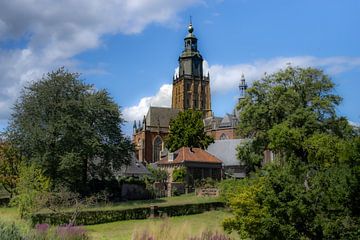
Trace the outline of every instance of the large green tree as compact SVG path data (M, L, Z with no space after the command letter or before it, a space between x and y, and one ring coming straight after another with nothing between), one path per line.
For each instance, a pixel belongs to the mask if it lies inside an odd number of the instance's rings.
M239 148L239 157L249 165L249 171L253 171L246 180L240 182L235 191L225 193L225 197L234 211L235 217L224 221L224 228L229 231L236 230L243 238L262 239L358 239L360 235L359 228L359 219L360 213L358 203L359 199L360 161L360 138L345 118L336 116L336 107L342 99L334 93L334 85L328 76L318 69L289 67L255 82L248 90L246 98L238 104L241 111L239 131L242 136L251 137L252 141ZM262 167L261 162L264 150L272 150L275 154L275 160Z
M124 122L119 107L105 90L97 90L91 85L86 84L79 78L79 74L67 72L63 67L47 74L41 79L24 88L13 109L10 125L7 131L7 136L12 145L17 148L26 161L35 163L43 168L45 174L50 177L54 185L61 184L68 185L72 190L83 191L90 177L104 179L112 177L113 170L119 169L124 164L129 162L132 149L132 145L129 139L125 138L121 130L121 126Z
M204 130L204 125L202 117L202 112L198 111L190 110L185 110L184 112L180 112L177 117L170 121L170 131L168 136L165 141L167 148L171 151L175 151L183 146L188 147L196 147L200 148L205 149L209 144L214 142L214 139L206 134Z

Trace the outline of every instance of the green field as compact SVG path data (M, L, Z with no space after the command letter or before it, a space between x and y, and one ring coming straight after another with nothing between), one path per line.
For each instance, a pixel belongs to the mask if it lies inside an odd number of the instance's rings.
M86 228L89 232L92 239L109 240L126 240L131 239L132 235L137 232L141 234L145 231L151 232L153 235L157 236L156 240L179 240L186 239L190 236L198 235L205 230L210 230L214 232L223 232L221 224L224 219L231 216L230 212L222 211L211 211L200 214L185 216L173 217L165 219L152 219L140 220L122 221L104 224L86 226Z
M222 211L213 211L200 214L186 216L182 216L163 219L151 219L124 221L120 221L111 223L86 226L85 227L89 232L91 239L130 239L135 232L142 233L146 230L158 236L157 240L166 239L180 239L178 240L185 239L189 236L197 235L207 229L222 232L221 222L225 218L231 216L230 212ZM218 198L198 197L192 194L175 197L158 199L154 200L132 201L114 204L108 204L101 207L99 206L89 209L124 209L129 208L144 207L152 205L157 205L161 206L191 203L200 203L218 201ZM15 222L25 233L29 228L29 224L20 218L17 212L16 208L8 208L2 207L0 210L0 220L7 222ZM165 237L161 238L163 234Z
M120 210L127 209L144 207L148 207L152 205L163 206L175 205L195 203L201 203L216 202L220 199L216 197L198 197L194 193L178 196L161 198L157 199L143 200L130 201L115 203L104 204L92 206L87 208L86 210ZM66 209L66 211L70 211L73 209ZM41 212L47 212L46 209Z

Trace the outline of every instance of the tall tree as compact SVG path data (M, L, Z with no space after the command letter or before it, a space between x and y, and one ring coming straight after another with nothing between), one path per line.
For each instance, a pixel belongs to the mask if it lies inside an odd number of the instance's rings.
M225 221L224 226L228 231L235 230L244 238L264 239L359 239L360 235L358 229L360 221L360 214L359 207L353 203L359 201L360 175L359 142L360 138L344 117L337 117L335 108L340 102L342 98L334 94L334 85L328 76L318 69L289 67L255 82L247 91L248 95L239 105L241 111L239 130L243 136L252 137L253 140L239 149L239 157L250 166L249 170L259 169L242 183L236 192L227 195L227 199L234 212L235 217ZM261 167L262 154L265 149L271 149L275 154L275 160Z
M10 125L7 131L8 138L12 145L17 148L28 162L33 162L42 167L45 173L55 183L65 183L73 190L83 190L87 183L89 177L96 178L111 178L113 169L119 169L121 165L129 162L132 146L130 140L124 137L120 127L124 121L118 106L105 90L95 90L93 86L86 84L79 79L79 74L67 72L63 67L48 74L38 81L25 88L14 107Z
M8 143L6 142L2 142L0 139L0 183L4 188L10 195L11 199L14 193L15 193L16 185L19 175L19 169L21 161L21 158L17 150Z
M204 124L202 118L202 112L198 111L190 110L185 110L184 112L180 112L176 118L170 121L170 131L168 136L166 140L165 139L166 147L171 151L175 151L180 148L184 146L189 147L196 147L205 149L209 144L214 142L214 139L206 134L204 130Z
M334 94L334 84L327 75L320 70L312 68L303 68L289 67L274 74L265 76L262 80L254 82L252 87L248 89L245 99L240 102L238 108L241 110L240 115L240 123L238 127L240 135L244 137L249 137L253 139L251 145L246 145L245 148L251 148L253 154L241 154L239 157L248 164L250 171L260 166L263 153L264 150L271 149L279 152L280 148L282 154L290 151L300 157L306 158L306 153L299 147L301 142L307 137L318 131L326 131L341 137L349 137L353 135L353 130L349 125L346 119L336 115L336 107L341 101L341 97ZM246 149L240 149L240 151L246 151Z

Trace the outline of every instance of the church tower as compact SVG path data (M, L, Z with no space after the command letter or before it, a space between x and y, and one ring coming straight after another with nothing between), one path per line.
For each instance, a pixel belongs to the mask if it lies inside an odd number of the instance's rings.
M173 81L172 104L172 108L182 110L192 109L201 111L204 113L204 117L210 117L212 114L211 108L210 83L209 73L205 77L203 73L203 59L197 47L197 39L193 33L194 29L191 22L189 23L187 36L184 39L184 49L179 59L179 71L178 75L174 76Z

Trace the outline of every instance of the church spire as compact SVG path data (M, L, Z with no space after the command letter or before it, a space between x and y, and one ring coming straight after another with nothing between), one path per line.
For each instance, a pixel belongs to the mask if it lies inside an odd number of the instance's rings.
M245 80L244 74L242 73L240 82L239 87L240 92L240 96L239 100L244 99L246 95L246 91L248 86L247 85L247 84Z
M197 42L198 40L194 34L194 29L191 17L187 29L187 34L184 39L184 49L179 57L179 68L178 75L173 80L172 108L183 110L192 109L202 111L206 117L211 115L211 105L209 75L204 77L203 70L203 58L198 49Z

